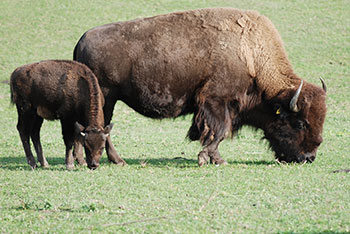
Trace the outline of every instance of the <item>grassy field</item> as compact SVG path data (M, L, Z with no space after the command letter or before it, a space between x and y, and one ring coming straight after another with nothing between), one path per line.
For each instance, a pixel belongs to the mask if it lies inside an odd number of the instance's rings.
M136 233L334 233L350 232L350 173L333 173L334 170L350 168L349 142L350 136L350 5L348 0L292 0L243 0L136 1L108 0L104 1L2 0L0 4L0 200L0 233L74 233L79 232ZM197 168L197 154L200 150L199 143L189 143L184 137L190 125L191 116L174 120L154 121L141 116L122 103L118 103L114 112L112 138L119 152L129 165L122 167L109 164L104 154L100 169L93 171L81 166L69 172L64 167L64 146L58 122L45 122L42 129L42 144L51 168L32 171L27 164L16 128L17 116L15 107L11 106L8 80L12 71L20 65L46 59L71 59L74 46L82 34L90 28L102 24L188 9L222 6L258 10L272 20L281 34L291 62L297 74L312 83L320 84L318 78L322 75L328 86L328 112L324 129L324 143L320 146L317 159L313 164L297 165L281 165L276 163L272 153L261 139L261 133L245 128L232 140L226 140L220 146L221 155L229 162L228 166L219 167L211 166Z

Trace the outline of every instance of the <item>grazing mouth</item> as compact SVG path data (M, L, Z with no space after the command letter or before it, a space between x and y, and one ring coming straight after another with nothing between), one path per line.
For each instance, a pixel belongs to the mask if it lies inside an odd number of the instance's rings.
M98 165L88 165L88 168L92 170L94 170L98 168Z
M276 161L280 163L311 163L315 160L316 156L313 154L312 153L300 154L296 156L286 156L285 154L281 153L282 154L276 155Z

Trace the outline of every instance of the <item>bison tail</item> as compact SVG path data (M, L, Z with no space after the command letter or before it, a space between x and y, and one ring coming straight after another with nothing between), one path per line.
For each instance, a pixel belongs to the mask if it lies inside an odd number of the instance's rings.
M10 96L11 105L14 105L16 103L17 97L16 91L14 90L14 86L15 72L18 70L16 69L12 74L10 80L10 92L11 98Z

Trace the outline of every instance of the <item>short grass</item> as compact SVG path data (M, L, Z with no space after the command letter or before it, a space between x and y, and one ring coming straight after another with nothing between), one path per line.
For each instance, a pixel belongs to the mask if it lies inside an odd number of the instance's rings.
M104 1L2 0L0 4L0 223L0 233L74 233L78 232L137 233L337 233L350 232L350 173L333 173L334 170L350 168L350 123L350 3L346 0L292 0L255 0L245 1L231 0L169 1L165 0L135 1L108 0ZM94 171L79 167L72 171L66 171L64 165L64 147L58 122L45 122L42 131L42 142L51 168L31 171L27 165L16 127L16 109L10 105L9 87L6 82L14 69L23 64L46 59L71 59L74 46L82 34L91 27L111 22L155 15L179 10L222 6L258 10L272 20L282 35L289 57L297 73L308 81L319 84L318 77L323 76L328 86L328 113L324 130L324 142L314 163L303 165L281 165L274 162L273 154L268 150L265 142L260 140L261 133L245 128L232 141L226 140L220 146L222 156L229 162L228 166L220 167L210 166L197 168L196 156L200 149L199 143L189 143L185 138L191 116L174 120L154 121L141 116L120 102L115 110L112 139L121 155L129 165L121 168L108 163L104 154L101 167Z

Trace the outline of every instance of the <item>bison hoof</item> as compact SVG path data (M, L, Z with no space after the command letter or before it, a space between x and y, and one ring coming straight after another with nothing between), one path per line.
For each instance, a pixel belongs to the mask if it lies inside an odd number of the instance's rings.
M85 160L80 161L79 159L78 161L78 165L83 166L87 166L87 164Z
M123 159L119 157L118 159L109 159L109 162L113 163L119 166L124 166L128 164L123 160Z
M198 156L198 163L199 167L204 166L202 165L208 164L209 158L207 153L203 151L201 151Z
M45 163L40 165L42 166L40 167L45 168L49 168L49 164L47 163Z
M216 165L217 166L224 165L228 165L228 164L225 160L221 159L213 159L212 158L211 163Z
M123 160L120 161L116 163L116 164L120 166L124 166L128 164Z
M37 168L37 165L35 161L28 161L28 163L33 171L35 169Z
M67 170L73 170L74 168L74 164L67 164L66 167Z

